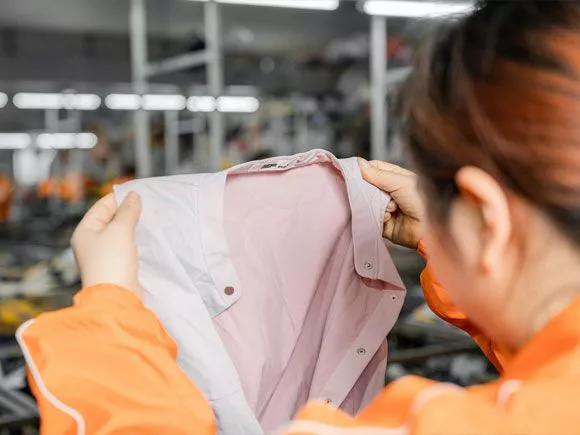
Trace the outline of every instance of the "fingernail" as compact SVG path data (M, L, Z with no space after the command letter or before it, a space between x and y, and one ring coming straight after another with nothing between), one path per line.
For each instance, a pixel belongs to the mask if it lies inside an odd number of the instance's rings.
M360 167L365 169L370 168L370 163L366 160L362 158L359 157L357 160Z

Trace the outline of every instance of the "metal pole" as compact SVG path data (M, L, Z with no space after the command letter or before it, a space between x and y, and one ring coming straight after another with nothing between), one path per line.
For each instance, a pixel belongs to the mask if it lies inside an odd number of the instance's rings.
M387 65L386 52L386 41L387 29L386 18L381 16L371 16L371 33L370 37L371 45L370 55L371 85L371 158L375 160L386 160L387 156L386 140L387 124L386 89L385 82Z
M222 50L220 13L219 6L215 0L210 0L205 5L205 34L208 57L207 77L210 94L216 98L222 95L223 91L223 57ZM210 170L216 171L220 169L220 162L224 139L224 122L222 113L217 110L209 114L210 145L209 154L209 162Z
M47 132L53 134L58 133L60 128L59 115L59 109L47 109L45 112L45 128ZM61 159L61 155L58 149L53 151L53 162L52 173L49 173L49 178L56 183L60 184L64 175ZM48 201L49 207L53 213L58 214L57 212L60 208L60 192L57 191L55 195L49 195Z
M179 149L178 138L179 132L178 127L178 112L172 111L166 111L164 114L165 129L164 127L165 143L165 174L170 175L175 174L179 165Z
M146 76L147 70L147 44L145 0L131 0L130 11L131 53L133 87L136 94L143 95L147 90ZM134 112L133 116L134 120L134 141L137 177L146 177L151 175L151 157L149 123L149 117L147 112L141 109Z

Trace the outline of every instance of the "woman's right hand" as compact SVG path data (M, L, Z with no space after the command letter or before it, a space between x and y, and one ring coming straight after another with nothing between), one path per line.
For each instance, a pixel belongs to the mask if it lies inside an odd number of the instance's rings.
M416 249L424 233L424 207L417 188L417 178L414 173L395 165L379 161L369 162L359 158L359 164L364 179L390 195L392 199L387 208L384 220L383 237L398 245L410 248Z

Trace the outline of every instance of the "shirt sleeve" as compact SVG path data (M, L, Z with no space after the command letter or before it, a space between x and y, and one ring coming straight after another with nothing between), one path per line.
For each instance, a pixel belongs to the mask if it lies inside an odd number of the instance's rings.
M478 345L497 370L501 372L512 356L511 352L506 348L494 342L469 320L463 312L453 303L445 290L439 283L435 277L431 265L428 263L421 275L421 284L427 304L434 313L444 320L468 333ZM427 259L424 243L420 241L418 251L423 258Z
M28 365L28 375L32 390L38 402L41 417L42 433L69 435L76 434L96 435L133 433L143 435L215 435L216 431L213 413L207 401L178 366L176 360L177 348L154 314L146 308L138 298L127 290L111 285L104 284L84 289L76 297L72 307L45 314L22 325L16 334Z

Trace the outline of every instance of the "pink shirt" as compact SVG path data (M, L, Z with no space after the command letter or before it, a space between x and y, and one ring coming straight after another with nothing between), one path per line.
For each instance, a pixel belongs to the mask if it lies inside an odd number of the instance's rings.
M249 163L220 174L170 177L133 182L116 189L118 197L131 190L140 191L145 201L138 236L142 272L141 280L148 294L148 305L157 313L185 356L179 363L208 397L216 413L221 433L231 435L235 430L250 433L253 423L239 425L249 409L267 434L292 417L300 406L312 399L322 399L355 413L383 387L387 353L386 337L398 316L404 299L404 288L381 237L382 221L389 197L363 181L355 159L338 160L328 152L318 150L299 155ZM195 324L178 319L187 315L186 305L198 311L200 302L208 315L197 314Z

